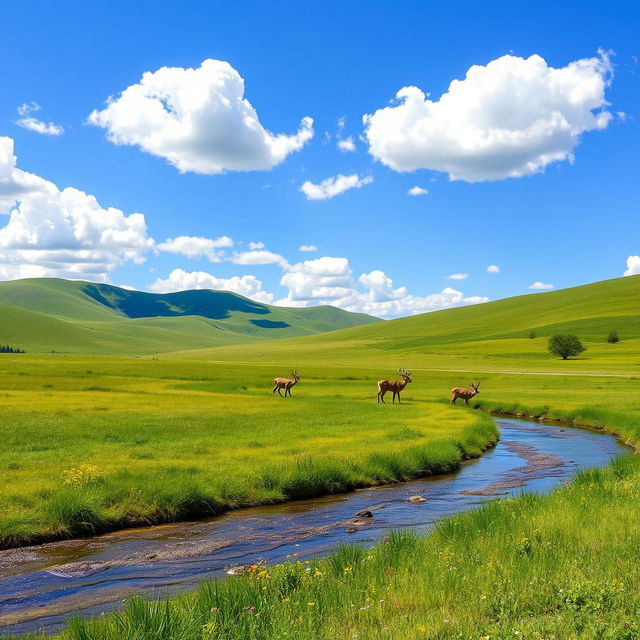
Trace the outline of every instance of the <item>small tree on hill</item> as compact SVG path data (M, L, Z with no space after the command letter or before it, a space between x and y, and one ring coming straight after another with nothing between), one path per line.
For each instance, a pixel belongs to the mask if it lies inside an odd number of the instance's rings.
M566 360L570 357L576 356L585 351L586 349L576 335L570 335L556 334L549 339L548 348L551 353L560 357L564 360Z
M613 330L609 333L607 340L608 343L614 344L619 342L620 340L617 331Z
M535 339L537 336L536 332L533 330L531 330L529 334L529 339Z

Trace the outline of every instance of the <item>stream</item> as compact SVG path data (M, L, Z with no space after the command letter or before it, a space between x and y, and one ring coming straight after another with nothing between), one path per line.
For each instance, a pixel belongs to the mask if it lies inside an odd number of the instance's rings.
M0 552L0 633L22 634L40 629L55 633L70 615L93 615L118 608L124 599L138 593L154 598L194 589L202 581L238 571L242 566L262 560L269 564L277 563L296 553L299 560L328 553L340 543L373 544L391 529L411 528L424 535L442 518L471 508L486 501L527 491L547 492L571 478L580 468L605 466L613 458L628 451L614 436L593 431L511 419L499 419L500 442L480 458L465 462L456 473L314 499L232 511L213 519L126 530L90 538L62 541ZM422 496L425 502L408 502L410 496ZM373 517L357 517L362 510L370 511Z

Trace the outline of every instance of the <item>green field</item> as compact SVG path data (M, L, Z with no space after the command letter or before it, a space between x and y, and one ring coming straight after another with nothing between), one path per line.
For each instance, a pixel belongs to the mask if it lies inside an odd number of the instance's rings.
M265 366L214 366L198 362L53 355L37 356L8 354L0 358L0 382L3 417L0 428L3 451L0 464L0 547L134 525L210 515L234 507L319 495L456 469L463 456L477 455L497 437L489 417L431 401L428 390L418 385L403 406L376 406L376 377L372 371L353 376L339 368L305 369L303 381L293 389L293 398L285 399L271 393L273 374L287 375L286 368L271 371Z
M554 418L608 428L635 446L640 438L640 276L305 337L234 346L162 353L159 359L56 354L0 356L0 386L4 417L0 431L7 454L2 456L2 536L5 546L37 537L198 515L238 505L310 495L455 468L463 454L477 455L496 435L486 413L448 404L449 387L482 380L476 408ZM603 471L581 473L575 482L549 496L500 501L445 522L426 540L395 534L368 553L349 546L310 566L294 562L210 585L167 604L130 600L121 615L70 624L61 636L69 640L138 638L246 640L400 639L598 638L624 640L639 637L640 461L630 454ZM401 366L413 371L414 382L403 392L403 406L376 405L376 379L391 376ZM588 348L578 359L563 361L547 353L547 337L558 330L575 332ZM302 377L290 400L271 396L270 380L296 367ZM622 342L608 345L606 336L617 329Z

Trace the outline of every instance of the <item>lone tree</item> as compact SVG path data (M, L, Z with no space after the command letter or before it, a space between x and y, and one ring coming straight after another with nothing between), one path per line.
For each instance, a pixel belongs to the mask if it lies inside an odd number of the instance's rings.
M576 335L570 335L556 334L549 339L548 348L551 353L560 357L564 360L566 360L570 357L576 356L585 351L586 349Z
M529 334L529 339L535 339L537 336L536 332L533 330L531 330Z
M619 342L620 340L617 331L613 330L609 333L607 340L608 343L614 344Z

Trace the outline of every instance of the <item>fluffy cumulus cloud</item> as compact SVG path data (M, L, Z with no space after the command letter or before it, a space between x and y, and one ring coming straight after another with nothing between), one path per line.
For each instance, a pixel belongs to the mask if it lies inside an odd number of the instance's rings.
M528 286L528 289L538 291L550 290L554 288L553 284L544 283L540 281L537 281L532 283L532 284Z
M353 174L345 175L339 174L336 176L328 178L317 184L307 181L303 183L300 189L309 200L320 200L329 199L341 194L350 189L356 188L360 188L373 182L373 178L369 176L365 177L361 177L357 174Z
M203 174L215 174L230 170L242 171L270 169L283 161L290 153L300 150L313 136L313 120L308 117L303 118L296 134L273 134L262 125L254 108L244 96L244 80L232 66L223 61L207 59L197 68L163 67L156 71L144 73L139 83L127 87L119 96L109 98L104 109L92 111L88 119L89 123L105 128L109 139L116 144L137 146L148 153L164 158L182 172L193 172Z
M627 268L622 275L627 276L640 274L640 256L636 255L633 255L628 257L626 261Z
M147 251L153 247L153 241L148 235L144 216L139 213L125 214L119 209L102 207L94 196L70 187L60 190L55 184L40 177L17 168L13 139L0 136L0 213L8 214L8 222L0 228L0 279L31 277L61 277L107 281L111 271L127 261L142 262Z
M51 136L61 136L64 132L64 128L52 122L45 122L31 115L33 112L37 112L41 109L40 105L34 102L22 104L17 110L20 117L16 122L17 126L33 131L42 135Z
M157 245L159 250L175 254L183 255L189 258L200 258L205 257L214 262L218 262L222 260L224 256L224 249L234 246L233 240L229 236L224 236L214 239L204 237L192 236L179 236L174 238L170 238Z
M428 189L424 188L421 187L416 185L408 190L408 195L415 196L427 195L429 193Z
M277 264L283 267L283 268L288 266L286 259L280 255L264 249L257 249L244 252L237 252L230 259L232 263L243 265L262 265Z
M573 159L574 150L584 132L605 129L613 116L606 108L605 91L612 76L612 67L606 54L601 51L599 56L575 61L561 68L551 68L539 54L524 58L506 55L492 61L485 66L473 65L462 80L453 80L448 89L437 101L430 100L420 88L411 85L400 89L396 95L397 103L364 116L365 134L370 153L384 164L397 171L428 169L449 173L449 179L475 182L525 176L541 172L551 163Z
M486 302L488 298L480 296L466 296L460 291L448 286L439 292L423 296L412 295L405 286L396 287L390 277L378 269L355 277L347 258L326 256L290 265L280 255L261 250L233 254L229 260L236 264L249 265L278 264L282 270L280 285L287 289L287 295L276 300L274 294L264 289L263 282L254 275L235 276L223 278L204 271L186 271L179 268L173 269L166 279L159 278L149 286L151 291L168 292L195 289L207 289L232 291L259 302L292 307L311 307L321 305L331 305L355 312L363 312L382 317L396 317L457 306Z
M501 271L499 266L492 264L493 265L489 265L486 269L487 273L493 274L497 274Z
M394 287L393 281L382 270L376 270L363 274L356 279L346 258L336 257L323 257L313 260L308 260L292 266L283 274L280 284L288 288L288 297L276 301L277 305L307 307L322 304L329 304L355 312L363 312L382 317L392 317L435 310L455 306L485 302L489 298L477 296L467 297L461 292L448 287L437 293L424 296L417 296L410 294L406 287Z
M356 152L356 147L353 136L346 137L348 138L338 140L337 145L340 151L345 152Z
M287 298L282 302L294 306L308 306L315 301L319 304L333 304L327 300L337 300L349 295L353 286L352 273L347 259L340 257L322 257L317 259L305 261L292 266L282 277L280 284L288 288L289 292Z
M253 275L235 276L228 278L219 278L207 272L201 271L188 272L182 269L174 269L166 279L158 279L149 287L152 291L161 293L197 289L207 289L231 291L263 303L270 303L273 299L273 295L263 290L263 283Z
M256 242L249 242L249 249L251 250L255 250L264 249L266 245L262 242L258 241Z
M466 273L454 273L447 276L447 279L454 280L464 280L468 278L470 274Z

